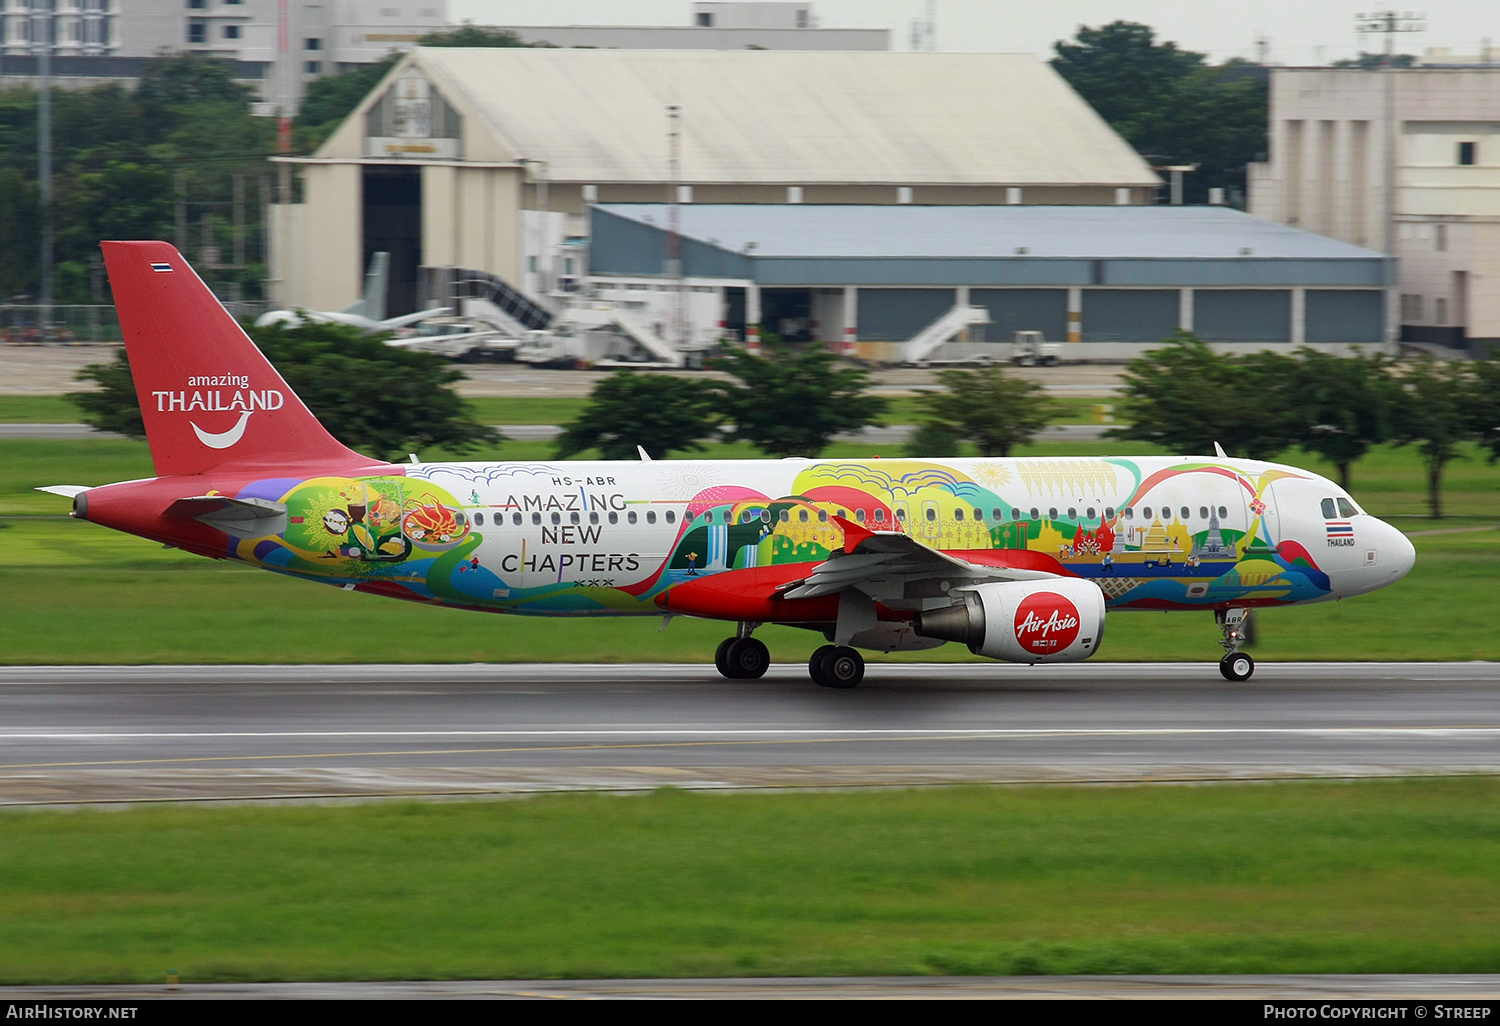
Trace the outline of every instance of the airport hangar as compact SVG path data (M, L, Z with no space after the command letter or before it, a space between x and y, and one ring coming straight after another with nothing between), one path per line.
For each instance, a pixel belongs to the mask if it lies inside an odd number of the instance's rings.
M1285 343L1346 351L1349 344L1385 345L1386 259L1380 253L1217 206L779 206L679 205L679 244L689 320L742 333L757 322L781 333L824 342L879 363L902 360L902 344L959 307L981 306L989 319L929 353L934 358L1004 357L1015 330L1041 330L1049 341L1066 341L1063 359L1123 359L1184 329L1222 348ZM638 322L668 323L676 280L663 274L668 258L670 208L660 204L602 204L592 208L588 276L598 297L635 310Z
M683 201L719 204L996 205L1153 204L1161 179L1043 60L1020 54L417 48L406 55L312 156L287 159L298 180L290 202L271 205L269 212L271 296L276 306L339 309L357 300L370 255L391 252L390 314L415 309L422 266L466 268L497 276L544 302L578 287L590 204Z

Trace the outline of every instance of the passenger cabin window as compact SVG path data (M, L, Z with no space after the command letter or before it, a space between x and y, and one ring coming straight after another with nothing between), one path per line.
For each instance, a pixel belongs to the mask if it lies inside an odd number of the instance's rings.
M1010 516L1012 520L1016 520L1020 519L1021 515L1021 511L1017 508L1012 508L1010 512Z
M855 513L855 518L857 522L862 523L866 520L866 511L863 509L858 509Z
M1115 510L1111 507L1107 507L1105 510L1105 519L1113 520L1115 517Z
M1142 514L1144 519L1152 519L1152 511L1151 507L1143 507Z
M550 517L552 525L559 525L561 522L561 514L558 512L553 512Z
M885 519L885 513L883 509L876 508L873 514L874 520L878 523L883 523Z
M1332 498L1323 498L1321 501L1321 508L1322 514L1325 519L1335 519L1336 515L1335 503Z
M1126 520L1134 520L1134 511L1133 507L1126 507L1124 510L1124 516Z
M992 519L998 522L1003 520L1003 511L999 508L993 508L991 511L992 515Z
M637 512L632 510L627 512L627 520L629 524L636 524L638 521L638 517Z
M1069 507L1067 513L1068 519L1073 520L1077 520L1077 512L1075 507Z
M1088 507L1086 510L1086 515L1087 519L1092 520L1096 518L1096 509L1093 507Z
M675 523L676 518L675 511L667 510L664 515L666 523L671 524Z
M828 514L826 510L818 510L818 516L819 522L824 523L828 522Z
M592 524L600 524L600 519L597 511L591 511L589 514L589 522Z
M1207 520L1209 517L1209 510L1205 505L1204 507L1200 507L1199 514L1200 519Z
M1029 511L1030 520L1036 520L1040 519L1040 512L1038 508L1032 507Z
M476 526L483 526L484 522L484 513L476 512L473 518Z
M646 520L647 524L655 524L657 519L656 512L654 511L647 511L646 516Z
M519 512L514 512L512 515L512 521L514 525L519 526L523 523L523 515Z
M1346 518L1358 515L1359 511L1350 501L1340 496L1337 500L1339 512L1342 517Z
M926 520L930 522L937 519L936 509L930 506L926 509L925 514Z
M965 514L963 508L957 508L954 512L954 520L962 522L965 518Z
M1222 519L1227 518L1227 507L1221 505L1219 508L1219 517Z
M539 512L534 512L532 516L532 522L534 525L538 525L542 524L542 514Z
M984 511L976 507L973 511L973 520L980 521L984 519Z
M611 524L618 524L619 520L618 513L614 511L608 512L608 522Z
M779 522L786 523L790 522L790 511L786 509L779 510Z
M580 523L580 515L576 512L572 512L570 515L570 523L576 525Z
M1056 507L1050 507L1048 510L1048 518L1052 520L1056 520L1058 516L1058 511Z
M804 523L809 522L809 514L808 510L804 508L799 510L799 522Z

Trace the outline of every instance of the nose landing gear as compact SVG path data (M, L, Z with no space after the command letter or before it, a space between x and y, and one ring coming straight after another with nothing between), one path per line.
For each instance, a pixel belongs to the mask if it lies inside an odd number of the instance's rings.
M1220 673L1227 680L1239 682L1248 680L1254 672L1255 664L1251 655L1237 651L1246 639L1245 625L1250 610L1242 609L1222 609L1215 611L1215 619L1221 633L1221 644L1227 652L1219 664Z

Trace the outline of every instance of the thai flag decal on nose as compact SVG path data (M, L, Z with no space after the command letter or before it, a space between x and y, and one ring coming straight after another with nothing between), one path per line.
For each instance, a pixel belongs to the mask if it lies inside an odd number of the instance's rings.
M154 272L167 272L169 273L173 271L171 264L167 262L153 262L151 266Z
M1342 538L1353 538L1353 528L1351 523L1347 521L1328 521L1326 524L1327 536L1329 539Z

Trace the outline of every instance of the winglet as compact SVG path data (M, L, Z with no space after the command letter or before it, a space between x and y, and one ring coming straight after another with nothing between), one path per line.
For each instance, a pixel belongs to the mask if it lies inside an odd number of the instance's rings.
M842 517L835 515L829 518L843 530L844 540L844 553L853 553L861 543L870 538L874 537L874 532L867 529L861 525Z
M642 461L652 461L652 457L647 452L644 447L638 444L637 448L639 456Z
M1216 456L1221 459L1227 459L1229 458L1227 454L1219 443L1215 440L1214 447Z

